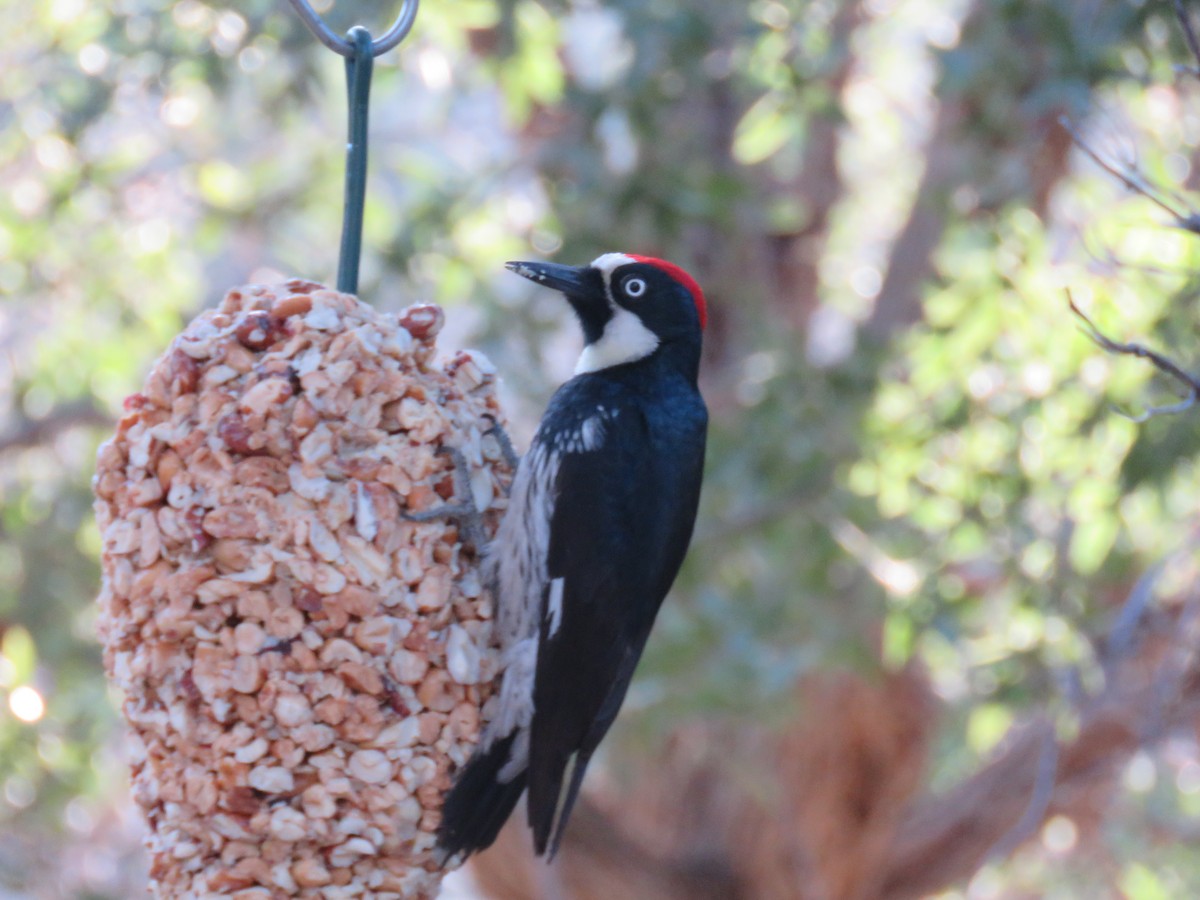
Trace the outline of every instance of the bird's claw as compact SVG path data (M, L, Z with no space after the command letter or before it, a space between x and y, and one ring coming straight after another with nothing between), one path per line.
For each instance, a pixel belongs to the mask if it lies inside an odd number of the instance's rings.
M517 469L521 458L517 453L506 431L497 419L493 416L486 414L484 416L492 421L493 425L484 432L484 436L489 435L495 438L505 462L514 473Z
M458 521L466 540L481 549L487 540L483 522L483 514L474 503L470 484L469 465L461 451L454 447L442 446L436 452L450 457L454 465L452 476L456 501L427 510L402 512L402 519L418 523L449 519Z

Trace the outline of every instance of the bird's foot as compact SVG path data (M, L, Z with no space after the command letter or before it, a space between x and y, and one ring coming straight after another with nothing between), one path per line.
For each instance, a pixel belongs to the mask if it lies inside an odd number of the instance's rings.
M404 519L417 523L449 519L457 521L468 542L481 549L486 542L486 532L484 528L482 511L476 506L470 484L470 467L461 451L456 448L443 446L436 452L450 457L453 463L453 491L454 501L428 510L401 513Z
M506 431L494 416L486 415L493 422L492 427L485 431L484 435L491 435L496 440L506 464L515 474L521 458L517 453Z

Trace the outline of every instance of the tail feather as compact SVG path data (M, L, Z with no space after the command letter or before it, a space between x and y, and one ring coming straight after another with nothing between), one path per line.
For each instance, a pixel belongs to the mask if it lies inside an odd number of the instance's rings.
M646 637L645 632L628 646L607 695L581 739L569 733L556 732L556 723L552 720L534 718L530 738L529 795L527 803L528 821L532 830L536 852L550 860L556 855L568 821L579 794L592 755L614 721L624 698ZM539 724L544 732L538 735ZM566 752L563 747L575 747Z
M585 755L580 751L570 755L565 763L557 772L557 777L549 781L539 793L544 797L548 786L553 788L553 802L538 801L531 792L528 810L529 823L533 831L534 843L537 855L546 855L549 862L556 854L572 810L578 796L591 755Z
M524 771L508 782L501 781L498 774L508 761L517 731L470 759L445 799L438 836L438 853L442 863L464 851L467 855L484 849L492 844L518 801L526 785L526 775Z

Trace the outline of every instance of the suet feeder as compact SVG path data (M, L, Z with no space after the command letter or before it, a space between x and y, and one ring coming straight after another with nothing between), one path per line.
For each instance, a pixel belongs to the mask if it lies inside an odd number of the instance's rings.
M442 310L426 304L385 316L355 298L357 243L343 257L338 291L307 280L237 288L189 324L154 365L141 392L129 398L115 436L100 447L94 487L103 544L100 625L107 674L123 695L122 711L129 725L134 798L147 818L152 894L161 897L306 897L423 898L436 896L442 873L432 854L444 791L477 742L500 666L478 546L496 528L511 471L493 428L502 421L492 367L482 355L468 350L435 360ZM407 516L467 499L482 513L471 538L453 518L415 521ZM351 33L349 60L369 60L374 44ZM348 177L347 224L354 201Z

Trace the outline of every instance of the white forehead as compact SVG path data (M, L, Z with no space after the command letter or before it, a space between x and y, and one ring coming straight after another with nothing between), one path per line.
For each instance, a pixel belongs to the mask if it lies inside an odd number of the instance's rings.
M611 275L614 270L622 266L636 262L634 258L625 254L613 252L604 254L592 261L591 267L596 269L602 272L606 284L610 281Z

